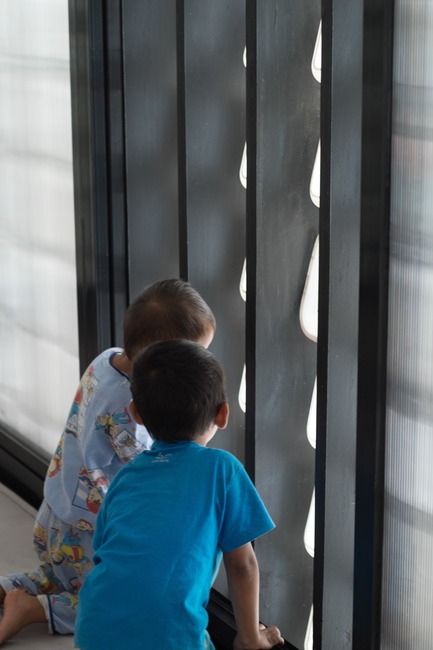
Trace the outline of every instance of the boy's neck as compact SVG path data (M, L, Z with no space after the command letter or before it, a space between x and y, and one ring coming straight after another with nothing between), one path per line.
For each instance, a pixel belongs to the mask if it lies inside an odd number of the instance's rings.
M118 370L129 376L132 368L132 363L123 350L122 352L113 356L112 361L112 365Z

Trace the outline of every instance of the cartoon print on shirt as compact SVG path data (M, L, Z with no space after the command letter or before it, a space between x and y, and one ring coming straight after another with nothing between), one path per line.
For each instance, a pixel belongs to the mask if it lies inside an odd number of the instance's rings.
M103 430L110 439L111 445L118 456L123 463L128 462L141 452L145 450L145 446L138 442L133 434L126 428L119 428L123 425L127 426L131 425L132 421L126 408L120 411L110 414L98 415L95 428Z
M93 524L88 521L84 519L80 519L76 524L76 528L82 531L92 531L95 529L94 528Z
M61 543L61 549L69 561L73 563L78 562L83 558L84 552L82 547L80 544L81 540L80 536L71 529L66 532Z
M113 438L118 434L119 425L126 425L130 424L131 419L125 408L121 411L110 414L109 413L97 416L96 429L103 429L105 433L109 436Z
M92 482L93 487L97 488L100 494L104 496L106 495L108 488L108 481L102 469L93 469L88 471L88 475Z
M88 401L96 387L97 383L93 376L93 366L90 366L84 376L76 392L73 403L68 416L64 431L61 437L55 452L49 464L47 476L52 479L62 468L64 440L64 436L67 434L71 435L79 439L82 426L82 414L80 407L84 398Z
M78 507L89 511L96 515L98 512L106 491L108 484L101 470L94 470L92 473L96 478L94 482L91 475L83 465L78 478L78 482L73 502L73 504Z
M51 478L55 476L62 468L63 448L64 439L62 435L52 458L48 467L47 476Z
M98 385L98 382L94 376L94 368L92 364L87 369L82 378L79 386L75 395L73 403L69 413L65 428L65 432L74 436L78 439L80 439L83 428L84 411L83 406L86 408Z
M81 386L78 389L69 413L65 427L65 433L70 434L78 438L78 430L79 410L80 404L82 397L82 391Z
M78 593L82 585L82 584L81 580L77 577L73 577L69 582L69 583L71 586L71 591Z
M96 515L99 510L103 500L103 496L96 486L92 486L88 492L86 503L88 510Z

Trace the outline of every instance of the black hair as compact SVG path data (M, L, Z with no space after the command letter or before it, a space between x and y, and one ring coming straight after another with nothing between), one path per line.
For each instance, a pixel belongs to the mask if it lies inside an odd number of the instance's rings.
M186 281L176 278L159 281L147 287L135 298L126 311L123 324L124 350L129 359L133 360L139 351L159 340L182 339L197 341L211 329L215 332L216 326L215 317L207 304L196 290Z
M221 366L212 353L200 345L186 340L172 340L155 343L138 355L133 364L131 379L131 391L138 414L152 437L157 440L172 442L183 440L193 440L209 429L221 405L227 401L224 373Z

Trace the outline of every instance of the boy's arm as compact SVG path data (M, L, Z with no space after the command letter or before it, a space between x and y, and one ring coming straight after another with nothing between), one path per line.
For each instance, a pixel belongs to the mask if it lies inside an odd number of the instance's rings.
M227 576L229 590L238 632L234 644L234 650L264 650L269 649L280 643L285 643L276 627L261 629L259 625L259 570L257 560L252 545L248 543L232 551L224 553L223 559Z

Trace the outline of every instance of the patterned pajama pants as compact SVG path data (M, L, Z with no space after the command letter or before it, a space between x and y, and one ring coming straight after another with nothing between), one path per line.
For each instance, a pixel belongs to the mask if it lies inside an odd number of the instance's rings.
M92 547L93 531L75 528L57 518L45 500L38 511L33 531L33 545L41 563L36 570L0 577L0 585L6 593L14 588L22 588L28 593L38 598L46 614L50 634L68 634L74 631L79 589L92 566Z

